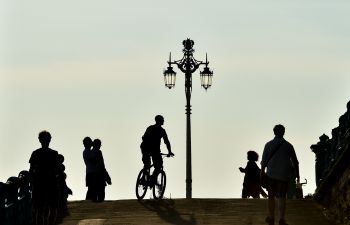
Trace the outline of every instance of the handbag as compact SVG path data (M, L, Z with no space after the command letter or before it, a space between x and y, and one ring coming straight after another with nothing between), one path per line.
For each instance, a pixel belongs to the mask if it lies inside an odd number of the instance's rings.
M104 174L105 182L110 185L112 184L111 179L106 169L105 170Z
M268 182L268 177L264 170L261 170L260 177L260 183L261 187L265 188L266 190ZM267 161L266 164L267 165L269 161L270 161L273 156L280 148L286 141L283 139L275 148L271 154L270 155L270 156Z

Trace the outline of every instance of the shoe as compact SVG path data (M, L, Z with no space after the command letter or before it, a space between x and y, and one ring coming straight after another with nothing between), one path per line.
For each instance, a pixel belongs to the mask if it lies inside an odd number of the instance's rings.
M269 216L267 216L265 220L265 222L269 224L270 225L274 225L274 218L272 218Z
M279 225L288 225L284 219L280 219L279 221Z

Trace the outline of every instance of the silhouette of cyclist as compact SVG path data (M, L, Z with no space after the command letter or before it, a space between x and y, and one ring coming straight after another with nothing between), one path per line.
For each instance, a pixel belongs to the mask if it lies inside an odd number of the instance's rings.
M142 159L145 168L149 168L151 164L151 157L154 167L154 171L152 175L152 182L158 174L163 166L163 161L160 148L161 141L162 137L167 148L168 152L167 156L174 156L171 150L171 146L167 135L165 129L161 127L164 123L164 117L158 114L155 118L155 124L148 127L145 132L142 138L142 142L140 147L142 152Z

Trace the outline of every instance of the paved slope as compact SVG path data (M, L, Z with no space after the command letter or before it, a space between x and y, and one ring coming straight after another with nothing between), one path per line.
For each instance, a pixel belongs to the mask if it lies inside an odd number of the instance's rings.
M224 225L228 224L241 225L266 225L265 221L267 200L243 199L194 199L190 200L184 199L167 199L165 200L145 200L141 201L133 200L126 200L108 201L101 203L95 203L87 201L77 201L69 202L68 206L70 215L63 219L62 224L67 225L101 225L116 224L121 225L148 224L152 225L163 224L180 224L189 225L212 224L220 224ZM287 203L287 222L291 225L335 225L323 216L321 207L311 200L289 200Z

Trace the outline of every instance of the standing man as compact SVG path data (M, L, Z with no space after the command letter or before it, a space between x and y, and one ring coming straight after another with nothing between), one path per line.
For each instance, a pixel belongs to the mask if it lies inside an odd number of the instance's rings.
M161 128L164 123L164 117L158 114L155 118L155 124L148 127L145 132L142 138L141 149L143 157L142 158L145 167L149 167L151 164L151 159L152 157L153 164L155 169L152 175L152 181L157 176L161 169L163 165L163 161L160 148L162 138L168 150L168 156L174 156L171 150L171 146L167 135L165 129Z
M279 225L287 225L285 219L286 201L286 197L288 185L288 182L290 178L290 162L292 161L293 165L294 165L296 177L298 183L300 181L299 170L299 165L293 146L287 141L283 138L285 131L285 126L278 124L273 129L275 136L275 138L267 143L266 144L263 153L261 164L261 177L265 172L265 168L267 168L266 174L268 179L267 183L268 197L268 215L265 221L270 225L274 225L275 197L277 200L280 219L279 220Z
M86 167L86 175L85 179L86 183L86 187L88 188L86 195L86 200L93 200L96 195L96 191L94 178L94 174L96 170L96 158L94 154L91 150L93 141L90 137L85 137L83 140L84 149L83 153L83 157Z
M30 170L29 170L33 187L32 192L32 201L34 218L34 224L41 224L48 225L55 224L56 216L57 216L58 198L57 179L59 171L58 168L58 152L49 148L49 146L51 139L51 135L48 131L43 131L39 133L38 139L42 147L32 152L29 162L30 164Z

